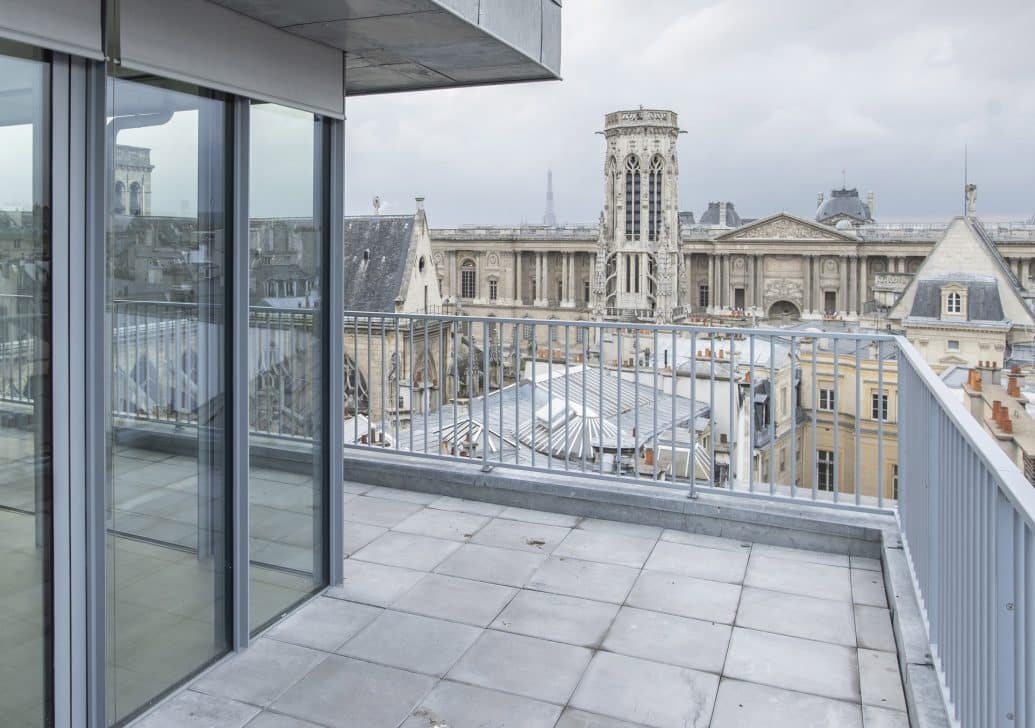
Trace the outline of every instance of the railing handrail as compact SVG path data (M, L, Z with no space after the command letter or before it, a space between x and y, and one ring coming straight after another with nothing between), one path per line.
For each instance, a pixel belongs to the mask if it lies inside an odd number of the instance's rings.
M989 470L997 475L997 485L1030 527L1035 528L1035 489L1016 465L974 417L967 410L945 383L922 357L919 352L905 337L895 336L899 350L928 388L932 390L935 400L944 413L953 423L958 431L969 443L979 458Z
M462 314L430 314L357 311L348 310L343 313L346 318L445 321L459 323L466 323L550 326L591 326L595 328L617 330L636 329L669 334L674 330L697 334L718 333L746 337L750 335L762 338L769 337L803 339L832 339L874 342L899 342L899 336L876 332L837 332L755 327L750 328L694 325L681 323L659 324L640 322L625 322L589 320L522 318L495 316L481 316Z

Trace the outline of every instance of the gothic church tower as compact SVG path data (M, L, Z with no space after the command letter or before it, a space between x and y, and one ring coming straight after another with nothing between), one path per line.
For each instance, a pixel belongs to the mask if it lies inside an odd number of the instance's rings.
M613 112L606 116L604 134L607 144L604 169L605 196L595 264L594 293L597 315L603 318L672 322L678 306L678 176L677 143L679 131L676 112L641 109Z

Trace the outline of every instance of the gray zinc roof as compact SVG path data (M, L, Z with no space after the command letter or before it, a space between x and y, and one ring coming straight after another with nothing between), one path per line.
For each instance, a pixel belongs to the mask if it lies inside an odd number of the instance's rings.
M736 211L732 202L726 202L726 220L720 220L721 207L721 203L717 202L710 202L707 210L702 215L699 222L700 225L723 225L734 228L742 226L742 221Z
M861 221L866 222L872 220L870 208L859 197L858 189L848 189L832 190L830 197L824 201L817 211L815 220L820 221L826 220L840 214L844 214Z
M967 288L967 319L971 321L1002 322L1005 318L999 293L997 280L993 277L962 274L921 279L917 281L917 288L909 318L941 319L941 288L947 284L956 283Z
M396 299L400 294L413 232L414 216L376 216L345 217L344 247L345 273L345 311L394 312Z

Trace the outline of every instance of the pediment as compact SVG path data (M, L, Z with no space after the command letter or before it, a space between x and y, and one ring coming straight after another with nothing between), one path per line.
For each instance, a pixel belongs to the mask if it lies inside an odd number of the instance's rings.
M857 242L854 238L848 237L829 227L784 213L780 213L754 222L718 237L722 241L793 241L814 242L819 241L842 242Z

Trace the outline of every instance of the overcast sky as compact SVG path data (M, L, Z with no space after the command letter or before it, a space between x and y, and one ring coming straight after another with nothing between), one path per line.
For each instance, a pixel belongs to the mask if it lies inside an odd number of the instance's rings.
M383 198L385 212L412 212L414 196L425 196L431 225L539 223L544 209L546 169L553 168L557 218L567 223L596 221L602 205L603 138L596 135L608 111L644 106L675 110L686 133L680 140L680 208L700 213L710 200L732 200L741 216L758 217L782 211L812 216L817 193L841 186L843 168L849 187L875 191L879 220L944 220L962 210L964 144L969 146L970 178L979 185L978 211L986 219L1026 219L1035 212L1035 3L1030 0L719 0L564 0L562 81L348 99L347 209L350 214L369 214L375 194Z

